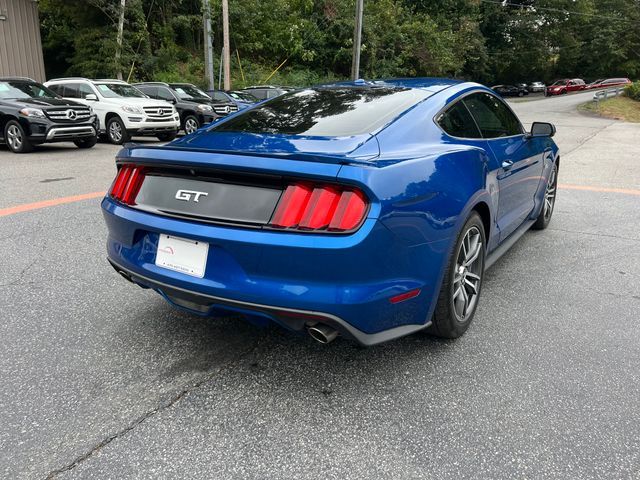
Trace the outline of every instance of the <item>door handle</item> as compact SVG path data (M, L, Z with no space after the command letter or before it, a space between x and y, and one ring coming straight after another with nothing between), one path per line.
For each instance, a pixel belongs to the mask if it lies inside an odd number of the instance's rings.
M508 170L512 167L514 162L511 160L506 160L502 162L502 167L504 170Z

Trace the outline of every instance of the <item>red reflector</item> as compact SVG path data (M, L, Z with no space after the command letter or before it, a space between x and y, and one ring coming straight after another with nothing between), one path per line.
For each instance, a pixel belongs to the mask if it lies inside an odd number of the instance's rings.
M279 202L270 225L286 228L295 226L299 224L312 192L312 187L302 184L289 185L286 189Z
M344 191L342 194L334 215L329 226L329 230L336 231L344 231L353 229L361 222L366 210L366 202L362 194L356 191Z
M335 188L329 187L316 187L313 191L299 225L302 229L319 229L328 226L332 218L338 204L340 198L340 194Z
M416 289L394 296L389 299L390 303L395 304L399 303L406 300L416 297L421 293L421 289Z

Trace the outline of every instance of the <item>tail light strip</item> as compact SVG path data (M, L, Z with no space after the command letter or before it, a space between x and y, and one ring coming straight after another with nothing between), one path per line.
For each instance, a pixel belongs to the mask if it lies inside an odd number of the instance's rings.
M124 165L119 170L110 192L110 196L119 201L127 205L135 205L135 200L144 179L145 171L144 167L132 165Z
M304 232L315 232L322 231L338 233L355 230L364 220L368 206L368 200L362 192L354 188L338 185L316 185L304 182L297 182L287 186L279 200L269 224L270 227ZM114 199L131 206L136 205L135 201L145 177L146 167L129 164L121 166L109 194Z
M363 193L358 190L335 185L319 185L314 186L304 183L295 183L286 188L275 210L270 223L272 227L312 232L322 230L333 232L343 232L352 230L359 226L363 220L367 210L368 203Z

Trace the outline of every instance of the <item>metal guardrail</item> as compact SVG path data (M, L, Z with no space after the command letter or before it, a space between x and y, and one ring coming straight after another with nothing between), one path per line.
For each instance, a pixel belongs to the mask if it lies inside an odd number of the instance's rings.
M625 87L617 87L615 88L602 90L597 92L593 94L593 100L597 102L607 99L607 98L617 96L623 93Z

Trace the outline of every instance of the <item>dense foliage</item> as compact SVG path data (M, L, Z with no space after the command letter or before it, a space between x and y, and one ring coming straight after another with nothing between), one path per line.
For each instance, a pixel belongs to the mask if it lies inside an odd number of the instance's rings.
M625 95L630 98L637 101L640 101L640 81L636 81L625 88Z
M361 76L368 78L399 76L454 76L492 84L539 80L550 81L559 77L582 77L587 79L612 76L640 78L640 0L385 0L365 0ZM125 29L120 65L115 60L117 25L120 0L40 0L43 43L48 76L79 75L94 77L114 77L119 70L125 79L205 82L202 25L202 0L126 0ZM355 0L230 0L232 72L235 87L262 82L282 63L286 63L268 82L300 85L347 78L350 72ZM221 9L219 0L210 0L214 36L216 75L221 48Z

